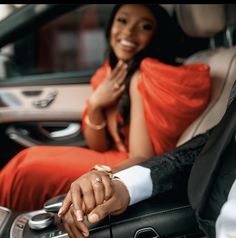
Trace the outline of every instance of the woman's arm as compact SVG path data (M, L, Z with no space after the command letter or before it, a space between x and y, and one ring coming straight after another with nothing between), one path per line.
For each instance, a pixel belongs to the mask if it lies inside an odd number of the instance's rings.
M137 71L133 76L131 80L130 87L131 108L130 123L129 149L129 159L117 166L112 169L113 172L118 172L116 171L122 170L131 166L142 162L146 160L154 155L154 151L152 143L146 126L146 122L144 116L144 112L142 98L140 93L138 89L138 81L140 77L140 73Z
M89 124L84 121L86 124L84 132L84 135L89 148L93 149L97 151L105 151L108 149L109 145L109 141L107 138L107 134L106 119L102 108L99 107L91 98L88 102L87 116L87 120L89 120ZM94 125L92 126L88 125L90 124ZM101 126L100 128L98 127Z
M107 137L108 131L106 125L107 121L104 112L104 110L114 105L123 92L124 92L125 86L123 85L117 88L115 84L121 85L126 77L127 71L127 66L123 61L119 61L117 65L108 76L96 89L90 98L88 102L88 109L85 122L86 124L84 132L85 139L90 148L97 151L106 151L109 147L109 141Z

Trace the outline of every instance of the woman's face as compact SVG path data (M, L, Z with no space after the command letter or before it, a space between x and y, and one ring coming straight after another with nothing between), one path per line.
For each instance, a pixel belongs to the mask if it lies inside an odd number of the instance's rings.
M143 5L139 4L127 4L120 7L114 18L113 23L111 28L110 43L113 50L118 59L126 62L132 59L135 55L141 51L148 45L151 40L153 35L156 30L157 26L156 18L150 10Z

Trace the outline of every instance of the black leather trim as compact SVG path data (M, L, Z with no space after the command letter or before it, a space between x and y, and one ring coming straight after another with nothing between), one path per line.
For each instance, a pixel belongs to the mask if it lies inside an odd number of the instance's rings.
M186 194L165 193L139 203L129 207L126 212L120 215L111 217L111 222L112 228L113 238L133 238L135 234L139 229L147 227L151 227L157 232L160 237L176 237L182 235L198 234L202 234L199 229L195 217L194 213L192 209L187 200ZM108 232L108 226L103 226L103 228L98 226L92 226L91 229L91 237L99 237L102 232ZM103 233L104 236L100 237L111 237L107 234ZM142 236L148 238L150 237Z

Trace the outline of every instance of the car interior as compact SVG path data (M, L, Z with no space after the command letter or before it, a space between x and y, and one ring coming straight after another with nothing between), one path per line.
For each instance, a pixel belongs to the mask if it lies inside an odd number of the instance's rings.
M187 36L209 42L209 47L194 52L181 63L187 64L201 62L209 64L213 87L210 103L203 113L187 128L179 140L177 146L181 145L192 138L207 131L219 122L225 112L231 88L236 78L236 49L235 44L236 4L174 4L174 13L180 27ZM88 224L90 231L90 237L95 238L106 237L139 238L170 237L176 238L185 237L205 237L204 233L199 229L194 213L188 201L187 187L181 191L172 191L161 194L131 206L121 215L107 217L101 222L94 225ZM77 123L64 124L71 119L74 123L81 115L81 111L73 112L74 105L68 104L68 113L59 113L61 104L70 101L74 104L80 103L82 105L90 94L90 88L86 85L81 84L79 89L72 85L61 85L54 90L53 85L47 85L41 93L32 86L21 88L27 96L26 105L34 108L35 112L28 112L31 116L30 121L48 119L46 124L41 123L40 130L47 136L55 139L53 143L48 140L49 144L64 145L65 141L57 139L58 131L48 131L47 127L59 128L59 134L67 138L67 144L73 145L86 146ZM0 237L21 238L35 237L39 238L54 237L68 237L62 226L58 221L57 212L65 195L63 194L47 201L40 211L27 211L23 213L15 212L8 208L0 207ZM19 122L24 120L22 113L11 114L7 106L17 106L23 95L15 87L5 86L0 81L0 123L8 122L4 128L9 140L13 140L15 144L20 141L22 146L26 147L41 144L38 138L32 138L27 133L26 128L11 126L11 122L17 117ZM59 118L64 120L53 124L50 122L51 108L46 105L54 104L54 110L59 114ZM71 92L73 89L77 99L68 97L64 92ZM36 112L40 109L46 107L46 116ZM38 98L33 97L33 102L28 100L39 93L42 97ZM63 95L57 90L63 89ZM10 97L6 94L11 92ZM58 101L58 94L61 95Z

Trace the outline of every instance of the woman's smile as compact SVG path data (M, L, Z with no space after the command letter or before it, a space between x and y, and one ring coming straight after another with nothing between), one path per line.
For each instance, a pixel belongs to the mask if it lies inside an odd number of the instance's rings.
M126 4L119 9L114 19L111 31L111 36L110 43L117 58L121 60L128 61L132 59L137 54L145 48L146 48L151 40L154 33L156 29L156 21L154 16L151 11L147 8L143 7L142 5L138 5Z
M122 39L118 41L118 43L120 47L119 47L121 52L120 53L120 54L124 53L122 54L129 54L134 53L136 52L136 48L138 48L138 44L133 42L133 41L128 40L124 39Z

